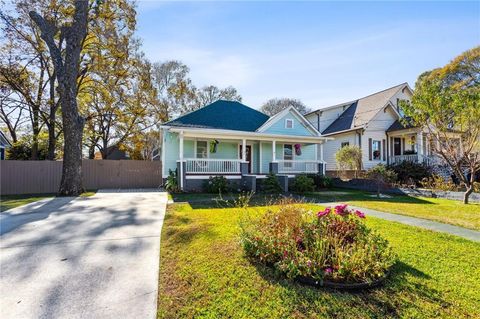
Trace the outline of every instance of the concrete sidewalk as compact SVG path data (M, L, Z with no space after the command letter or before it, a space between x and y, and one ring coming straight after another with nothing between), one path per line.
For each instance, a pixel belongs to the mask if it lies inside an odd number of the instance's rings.
M167 194L155 191L119 192L102 191L88 198L54 198L9 210L0 214L0 318L156 318L160 240L160 233L166 208Z
M473 241L480 242L480 232L461 227L438 222L424 219L397 214L388 213L366 208L350 205L348 207L359 210L363 212L368 216L372 216L386 220L398 222L409 225L423 228L439 232L442 232L457 236ZM319 205L333 207L342 203L335 203L331 202L329 203L316 203Z

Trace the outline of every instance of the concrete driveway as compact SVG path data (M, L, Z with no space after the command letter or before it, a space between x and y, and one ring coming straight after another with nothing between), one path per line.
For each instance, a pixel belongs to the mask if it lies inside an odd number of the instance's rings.
M160 241L160 234L167 202L167 193L143 190L128 192L100 192L89 198L57 198L45 200L0 213L0 318L154 318L156 314Z

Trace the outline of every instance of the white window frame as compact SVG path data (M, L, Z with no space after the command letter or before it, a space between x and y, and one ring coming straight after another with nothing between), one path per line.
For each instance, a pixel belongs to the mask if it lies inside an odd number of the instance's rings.
M382 161L382 141L380 140L372 140L372 152L371 157L372 155L372 161ZM375 150L374 146L376 141L377 142L378 142L379 147L378 152L379 150L379 157L377 160L374 155Z
M285 119L285 128L288 129L294 129L294 120L292 119ZM291 123L291 127L288 127L288 123Z
M348 141L345 141L341 142L341 148L345 147L346 146L350 146L350 142Z
M204 159L206 158L199 158L198 156L197 147L197 143L200 142L206 142L206 151L207 156L206 159L211 158L210 157L209 141L207 140L199 140L195 139L194 148L194 155L196 159Z

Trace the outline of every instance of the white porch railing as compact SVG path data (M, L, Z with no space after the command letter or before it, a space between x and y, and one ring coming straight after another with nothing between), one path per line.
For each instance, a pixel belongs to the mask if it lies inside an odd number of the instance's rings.
M243 160L233 159L186 159L186 174L240 174L240 164Z
M278 169L279 173L318 173L319 163L321 163L322 162L314 161L308 161L288 160L279 160L278 163Z
M418 163L424 163L427 165L433 165L435 162L435 158L432 156L427 156L416 154L411 154L407 155L396 155L391 157L391 164L398 164L405 161L409 162Z

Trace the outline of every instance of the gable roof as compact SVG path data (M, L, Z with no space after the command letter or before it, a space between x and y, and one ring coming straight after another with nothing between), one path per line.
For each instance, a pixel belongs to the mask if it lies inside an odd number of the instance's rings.
M324 134L333 134L342 131L363 127L376 116L379 111L388 105L391 105L390 100L395 94L406 87L411 91L407 83L402 83L402 84L386 89L351 102L350 106L331 124L321 133ZM345 105L345 103L337 105L340 106ZM399 115L393 106L393 110Z
M284 116L290 112L292 112L297 119L298 120L311 132L315 135L321 135L319 131L293 106L291 106L279 112L268 119L262 126L257 129L258 132L263 132L265 131L275 123L279 120L283 118Z
M219 100L204 107L163 124L168 126L189 127L234 130L255 132L260 127L269 119L269 116L245 105L241 103L232 101Z
M385 131L388 132L397 131L407 129L415 128L416 126L411 122L409 118L406 118L407 122L408 123L405 123L399 120L397 120Z

